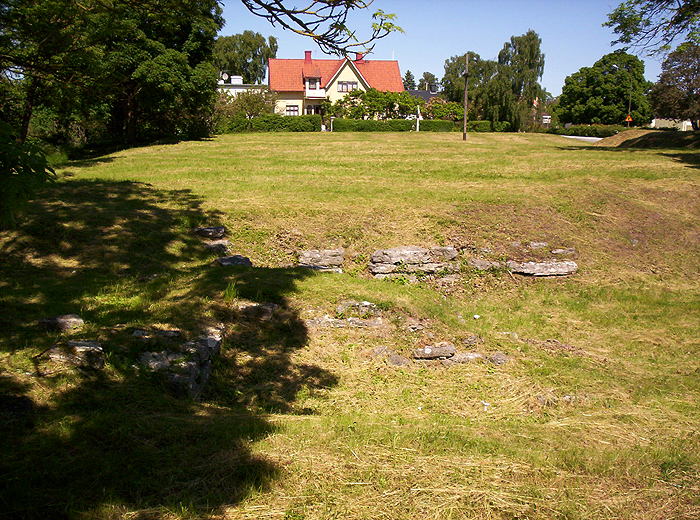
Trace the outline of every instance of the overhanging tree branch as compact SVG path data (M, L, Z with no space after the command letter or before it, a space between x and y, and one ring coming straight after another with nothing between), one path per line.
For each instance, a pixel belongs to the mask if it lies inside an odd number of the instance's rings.
M347 20L350 13L356 10L368 9L374 0L312 0L303 7L290 7L282 0L240 0L254 14L267 20L274 26L278 25L285 29L313 39L324 52L341 55L354 51L370 52L374 46L373 42L387 36L393 32L403 32L401 28L393 24L396 15L377 10L372 16L375 21L371 26L371 35L362 41L347 27Z

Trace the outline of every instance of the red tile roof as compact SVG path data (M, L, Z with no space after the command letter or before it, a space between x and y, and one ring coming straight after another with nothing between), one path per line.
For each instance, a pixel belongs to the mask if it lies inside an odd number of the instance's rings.
M304 90L304 77L321 77L321 88L326 88L329 82L347 59L315 59L310 61L302 59L269 59L269 83L272 90L282 92L299 92ZM351 62L370 86L380 91L403 92L404 88L397 61L377 60L366 60L362 59Z

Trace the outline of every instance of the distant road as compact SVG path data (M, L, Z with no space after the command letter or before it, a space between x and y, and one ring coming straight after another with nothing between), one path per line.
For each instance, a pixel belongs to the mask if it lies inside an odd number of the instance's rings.
M574 136L568 136L564 135L560 137L563 137L571 139L575 139L593 143L600 141L603 138L595 137Z

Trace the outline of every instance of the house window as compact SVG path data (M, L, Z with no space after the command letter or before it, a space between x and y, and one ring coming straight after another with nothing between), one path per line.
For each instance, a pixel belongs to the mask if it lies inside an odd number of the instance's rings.
M286 105L286 112L285 112L287 116L298 116L299 114L299 106L297 105Z
M306 114L308 115L321 114L321 109L320 105L307 105L306 108Z
M354 90L358 89L358 84L357 82L345 81L339 81L338 84L338 92L350 92Z
M311 90L317 90L319 87L319 79L317 78L309 78L308 81L308 89Z

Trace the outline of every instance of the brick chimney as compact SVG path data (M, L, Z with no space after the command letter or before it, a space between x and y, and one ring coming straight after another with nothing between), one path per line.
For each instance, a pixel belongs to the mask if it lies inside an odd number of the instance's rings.
M311 56L312 52L307 50L306 52L305 50L305 61L306 63L310 63L312 60Z
M362 53L356 53L356 56L355 61L361 63L363 62L364 54Z

